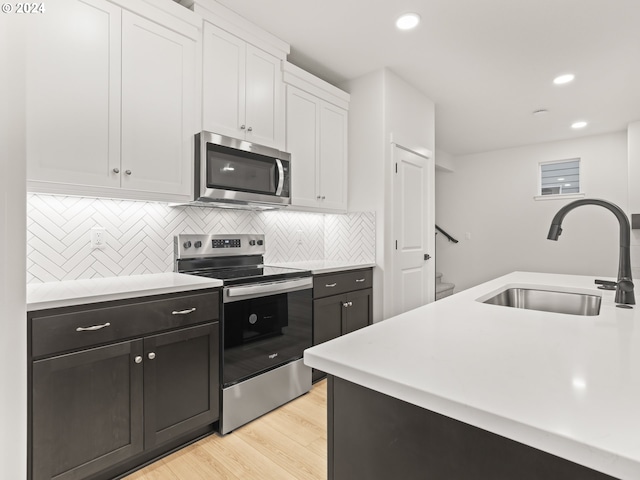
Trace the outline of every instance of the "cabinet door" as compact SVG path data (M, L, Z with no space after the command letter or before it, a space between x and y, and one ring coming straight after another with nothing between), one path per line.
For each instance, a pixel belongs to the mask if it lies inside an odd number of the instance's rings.
M92 349L33 362L32 442L33 480L47 479L66 480L85 478L108 467L135 455L143 450L143 393L142 389L143 365L135 362L135 357L142 355L142 339Z
M292 155L291 170L291 187L292 205L298 206L317 207L319 203L318 198L318 189L316 172L318 167L319 146L317 140L317 136L319 116L319 103L317 98L293 86L287 86L287 103L286 150Z
M347 294L347 302L349 306L346 309L343 326L343 333L346 334L364 327L372 323L372 288L353 292Z
M342 317L344 312L346 299L346 295L337 295L313 301L313 346L338 337L342 334Z
M203 56L203 129L209 131L237 138L243 138L246 130L245 111L246 42L209 23L205 22L204 29Z
M195 42L175 32L124 10L122 30L122 138L121 187L132 190L189 195L192 181L192 149L194 129L195 91Z
M54 8L48 8L45 14L32 16L28 21L27 77L26 89L27 93L27 178L30 184L29 189L42 191L42 185L69 184L114 187L119 186L119 176L112 171L120 165L120 63L121 9L104 0L56 0Z
M218 322L144 338L145 449L152 448L197 428L215 422L219 417L219 343Z
M323 101L320 108L319 137L319 182L323 208L342 211L346 211L347 205L347 111Z
M279 59L251 45L246 46L246 124L247 128L246 137L248 141L281 149L283 148L284 113L283 105L284 101L281 67Z

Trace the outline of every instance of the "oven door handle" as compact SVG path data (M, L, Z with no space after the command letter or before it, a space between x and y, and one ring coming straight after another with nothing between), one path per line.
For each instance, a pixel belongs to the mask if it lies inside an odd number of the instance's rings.
M313 283L311 277L306 277L300 279L281 281L234 287L229 287L225 288L225 294L224 298L226 302L241 300L247 298L264 296L274 294L290 292L312 288Z

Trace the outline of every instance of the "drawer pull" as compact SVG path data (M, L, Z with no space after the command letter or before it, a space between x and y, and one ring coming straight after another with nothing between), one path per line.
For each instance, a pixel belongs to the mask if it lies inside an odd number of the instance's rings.
M362 279L356 279L355 282L357 283L361 283L365 281L365 278L360 278Z
M194 306L193 308L189 309L182 310L178 311L174 311L173 310L172 315L184 315L189 314L197 310L196 309Z
M333 288L333 287L337 286L337 283L334 283L330 284L325 284L325 287L329 288Z
M135 361L136 364L138 364L142 363L143 359L142 356L136 356L134 361Z
M88 331L94 331L102 329L111 325L108 321L107 323L100 325L96 325L88 327L77 327L76 330L77 332Z

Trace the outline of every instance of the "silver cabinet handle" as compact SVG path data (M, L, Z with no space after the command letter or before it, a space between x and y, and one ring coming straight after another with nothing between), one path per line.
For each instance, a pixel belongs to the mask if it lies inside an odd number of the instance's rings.
M94 331L102 329L111 325L108 321L107 323L100 325L96 325L88 327L77 327L76 330L77 332L88 331Z
M322 196L321 199L323 200L327 197L324 196Z
M252 127L248 127L247 131L248 130L250 132L253 130Z
M192 313L192 312L196 311L196 308L194 307L190 309L181 310L179 311L172 311L172 315L184 315Z
M319 200L321 199L321 196L319 195L318 194L316 198Z
M365 281L365 278L361 278L363 279L356 279L355 282L357 283L361 283Z
M156 358L156 354L153 352L149 352L148 357L151 361L152 360Z
M143 359L142 356L136 356L134 360L136 364L138 364L142 363Z
M343 304L343 308L344 306L345 308L349 306L348 302L344 302Z
M348 302L349 306L349 307L353 306L353 302L351 301Z
M334 283L330 284L325 284L325 287L329 288L333 288L333 287L337 286L337 283Z
M244 124L240 126L240 129L243 130L247 127L245 126Z
M132 173L132 171L130 170L126 170L125 173L127 175L131 175Z
M117 174L120 173L120 172L119 168L113 168L113 172Z

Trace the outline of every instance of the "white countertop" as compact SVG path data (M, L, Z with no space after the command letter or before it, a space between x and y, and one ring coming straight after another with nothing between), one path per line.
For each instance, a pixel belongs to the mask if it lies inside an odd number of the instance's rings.
M151 274L115 277L76 280L31 284L27 285L27 311L32 311L53 308L154 295L218 287L222 286L223 281L190 275L174 273L161 273L159 274Z
M375 267L376 263L356 263L347 261L331 260L312 260L308 261L290 262L269 263L269 265L288 268L293 268L306 270L310 270L314 274L332 273L335 272Z
M613 300L615 292L596 290L593 277L515 272L304 351L305 363L341 378L548 452L621 479L640 479L640 304L633 309L616 308ZM602 295L600 315L590 317L518 309L481 303L476 300L502 290L505 285L529 286ZM636 296L640 301L640 289L636 287Z

